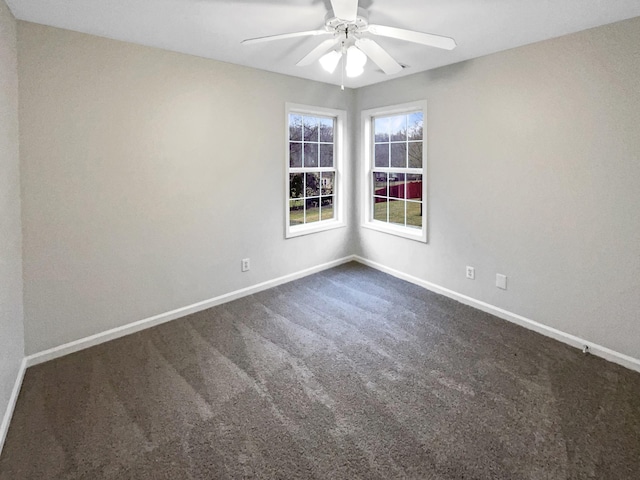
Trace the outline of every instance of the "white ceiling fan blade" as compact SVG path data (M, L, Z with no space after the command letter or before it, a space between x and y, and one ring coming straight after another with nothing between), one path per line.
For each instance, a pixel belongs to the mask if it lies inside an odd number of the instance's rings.
M448 37L403 29L380 25L369 25L368 30L372 34L389 37L439 48L447 50L452 50L456 47L456 43L454 39Z
M350 22L352 22L356 20L358 9L358 0L331 0L331 3L334 14L337 18Z
M295 65L300 66L306 66L311 64L318 60L322 56L329 50L335 46L341 40L333 38L324 41L312 50Z
M297 32L275 35L260 37L248 39L243 40L241 43L246 45L266 42L276 40L284 39L301 37L306 36L314 36L323 35L331 33L326 30L314 30L310 31L305 31Z
M373 40L366 38L356 40L355 45L360 49L379 67L388 75L392 75L401 71L403 67L395 60L378 44Z

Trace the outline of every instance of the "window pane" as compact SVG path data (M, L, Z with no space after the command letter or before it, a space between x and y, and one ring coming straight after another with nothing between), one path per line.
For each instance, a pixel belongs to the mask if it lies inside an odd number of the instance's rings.
M303 200L290 200L290 225L299 225L304 223L304 205Z
M414 227L422 227L422 202L407 202L407 225Z
M409 142L408 147L408 152L409 168L421 168L422 166L423 146L422 142Z
M315 222L319 221L320 217L320 200L319 196L314 198L309 198L305 200L306 204L306 215L305 217L306 223Z
M388 199L379 197L374 197L374 209L373 216L374 220L378 220L380 221L387 222L387 217Z
M289 143L290 155L290 167L302 167L302 143Z
M318 142L318 118L305 116L304 119L304 141Z
M331 224L339 218L338 212L334 210L336 206L341 206L340 199L336 198L340 172L337 168L340 150L334 142L343 135L341 120L346 112L320 114L290 111L286 113L288 124L288 163L286 178L289 186L288 199L289 205L284 207L288 216L286 234L287 238L311 231L322 230L326 224ZM310 226L310 230L305 229Z
M380 172L373 172L373 181L374 195L381 196L388 196L387 181L387 174Z
M423 112L416 112L408 115L408 140L423 140Z
M320 142L333 142L333 133L334 123L333 119L325 118L319 118L319 138Z
M295 141L302 141L302 115L296 114L289 114L289 139Z
M305 196L308 197L319 196L319 173L306 173L305 178L306 176L306 181Z
M391 167L406 168L407 163L406 159L407 153L407 143L393 143L390 145Z
M406 174L406 198L411 199L422 200L422 175L418 174Z
M332 195L333 193L335 174L334 172L323 172L321 175L321 193L324 197L324 195Z
M328 197L321 197L321 220L328 220L334 218L333 195Z
M333 144L319 144L320 158L320 167L333 167L333 155L334 153Z
M389 129L390 125L389 118L375 118L374 123L374 142L389 142Z
M304 167L318 167L318 144L310 144L304 143Z
M290 179L289 183L290 191L290 198L302 198L304 191L304 174L300 173L290 174Z
M389 167L389 144L375 144L375 167Z
M388 178L389 180L389 197L398 198L405 198L404 194L405 190L405 173L390 173Z
M406 141L407 135L406 122L407 116L404 115L400 116L390 117L390 141Z
M406 202L402 200L389 200L389 223L401 225L405 226L405 206Z
M418 239L426 240L422 213L426 203L423 192L425 178L424 173L423 156L426 152L423 142L427 132L423 132L425 118L422 112L405 111L404 113L383 113L379 116L370 117L372 137L368 148L372 148L369 179L371 192L368 208L372 215L371 220L376 221L379 227L391 233ZM391 227L386 229L380 222Z

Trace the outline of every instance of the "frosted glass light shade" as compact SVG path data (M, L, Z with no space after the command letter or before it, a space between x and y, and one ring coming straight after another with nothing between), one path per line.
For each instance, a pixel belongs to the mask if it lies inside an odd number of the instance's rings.
M346 67L346 73L347 77L352 78L360 76L364 71L364 67L358 67L352 68Z
M367 55L355 46L353 45L347 49L346 67L348 70L351 69L363 68L367 61Z
M330 73L334 72L340 59L342 55L341 53L335 50L332 50L320 58L319 61L324 70Z

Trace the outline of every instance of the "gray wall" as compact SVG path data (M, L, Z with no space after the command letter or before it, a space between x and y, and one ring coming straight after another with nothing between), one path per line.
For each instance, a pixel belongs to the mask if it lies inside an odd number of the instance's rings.
M333 86L38 25L19 22L20 123L23 199L26 350L29 354L349 255L349 228L284 240L285 102L349 109L353 93ZM252 271L240 273L240 259L251 257Z
M639 61L640 19L631 20L350 92L328 85L26 23L19 24L21 150L23 191L26 350L31 353L354 253L640 359L640 294L640 217L636 211L640 201ZM358 110L424 98L428 101L429 244L424 244L357 227L361 211L352 211L350 228L287 240L283 238L284 105L286 101L349 109L354 139L358 137ZM508 274L508 291L495 289L495 273ZM239 260L247 256L252 258L252 272L240 274ZM464 279L464 265L476 266L476 281ZM350 146L358 160L360 145ZM359 198L359 182L351 199Z
M23 326L21 228L20 197L20 176L18 144L18 86L16 32L16 22L3 0L0 0L0 423L7 408L11 393L16 380L24 353Z
M360 230L360 255L380 263L640 359L640 121L640 18L630 20L357 90L356 106L362 109L420 99L428 100L429 241L427 245L365 229ZM508 291L494 287L497 272L508 275ZM465 265L476 267L476 281L465 280Z

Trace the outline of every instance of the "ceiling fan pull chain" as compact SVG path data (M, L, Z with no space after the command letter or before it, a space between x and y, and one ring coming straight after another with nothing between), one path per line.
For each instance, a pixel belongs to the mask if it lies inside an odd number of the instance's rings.
M346 51L345 50L345 42L343 41L341 45L341 50L342 54L341 59L341 90L344 91L344 84L345 64Z

